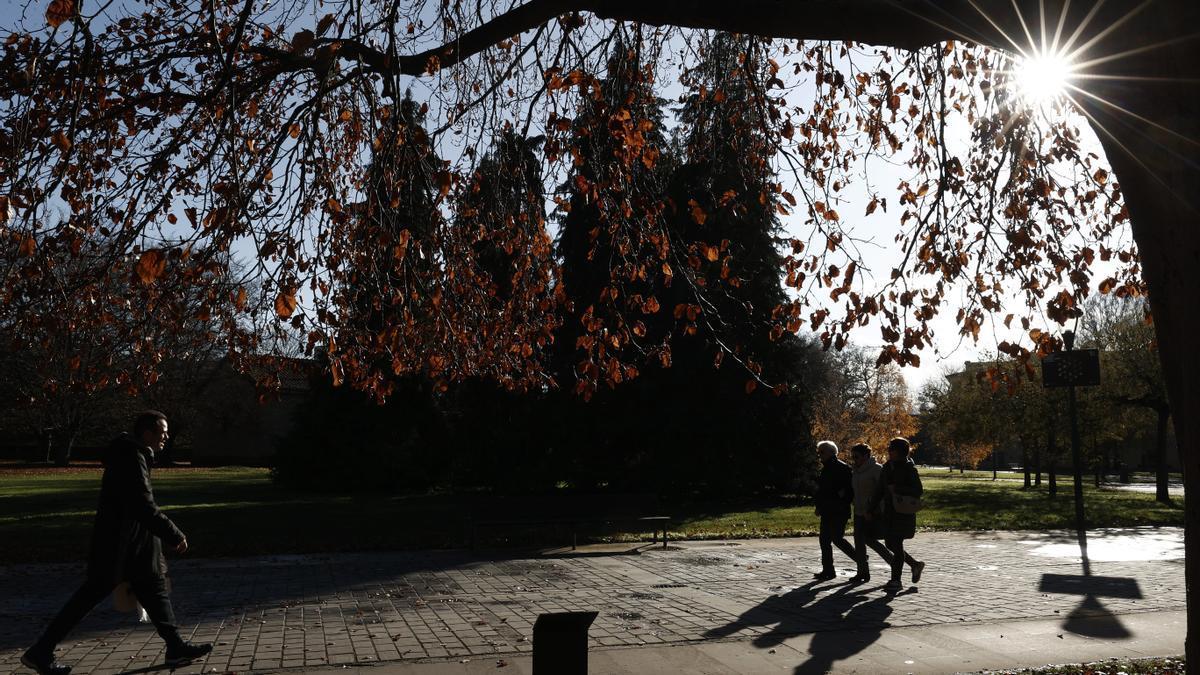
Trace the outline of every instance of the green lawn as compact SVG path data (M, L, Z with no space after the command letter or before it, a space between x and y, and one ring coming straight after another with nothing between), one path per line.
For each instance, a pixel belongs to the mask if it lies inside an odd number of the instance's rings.
M156 499L188 535L196 555L208 557L276 553L456 547L466 544L464 499L449 495L392 496L384 495L340 496L284 490L272 484L265 469L224 468L220 469L167 469L155 471ZM86 553L100 474L97 469L12 471L0 469L0 563L78 560ZM968 480L925 472L926 508L919 516L919 526L928 529L1038 529L1070 527L1073 511L1069 479L1062 480L1058 499L1050 500L1043 491L1022 491L1020 482ZM788 498L716 502L677 501L662 508L673 516L672 537L703 538L739 538L814 534L819 524L811 506ZM1183 525L1183 499L1162 506L1149 494L1087 488L1084 494L1090 526ZM533 544L532 533L510 532L508 542L489 541L484 544ZM616 534L617 539L634 540L641 534Z
M943 468L933 469L922 467L922 476L945 478L985 480L993 480L993 474L991 468L983 468L961 472L957 469L950 470ZM1154 483L1156 479L1155 473L1145 472L1130 472L1129 476L1131 483ZM996 473L996 478L1002 480L1024 480L1024 474L1022 470L1012 471L999 469ZM1059 467L1058 481L1072 480L1070 467ZM1170 482L1182 482L1182 474L1177 473L1169 473ZM1094 481L1094 472L1084 472L1084 482ZM1116 472L1109 472L1108 481L1114 481L1118 478ZM1048 478L1048 474L1043 472L1043 484ZM1035 475L1031 474L1031 481Z

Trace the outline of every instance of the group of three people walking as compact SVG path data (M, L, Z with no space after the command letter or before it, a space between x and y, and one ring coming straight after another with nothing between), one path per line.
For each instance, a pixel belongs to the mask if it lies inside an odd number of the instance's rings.
M906 439L897 437L888 443L888 461L883 465L878 464L869 445L862 443L851 447L852 467L840 459L837 445L831 441L818 442L817 450L823 466L819 477L815 500L820 522L819 538L822 569L813 576L820 581L836 578L833 550L835 546L856 562L857 574L850 580L858 584L870 581L867 548L873 549L891 568L891 577L885 588L894 592L902 587L902 572L906 564L910 567L912 583L919 582L926 563L915 560L905 549L904 542L914 537L916 529L915 504L923 490L919 475L911 457L911 446ZM846 527L851 515L853 509L853 547L845 538Z

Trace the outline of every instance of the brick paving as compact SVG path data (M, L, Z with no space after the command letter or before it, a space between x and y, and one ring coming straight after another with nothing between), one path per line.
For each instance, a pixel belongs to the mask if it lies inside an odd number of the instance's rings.
M751 640L757 647L782 643L789 636L838 629L951 624L1093 615L1179 610L1185 607L1181 528L1140 528L1089 532L1090 576L1078 578L1079 588L1044 588L1044 575L1082 575L1077 543L1070 533L922 533L911 544L913 555L929 563L921 584L888 599L881 588L888 571L873 558L873 583L855 587L839 579L814 585L810 576L820 566L816 538L722 542L679 542L669 550L644 547L638 555L543 557L506 553L479 556L460 551L322 555L174 561L171 570L176 611L190 639L216 645L207 660L176 671L184 674L398 662L416 659L480 659L532 651L532 623L541 612L598 610L590 635L592 647L625 647L730 639ZM0 673L24 672L17 659L80 581L81 565L22 565L0 568ZM58 656L78 673L113 673L152 669L163 660L162 644L153 630L103 604L60 646ZM838 560L845 576L853 572L850 560Z

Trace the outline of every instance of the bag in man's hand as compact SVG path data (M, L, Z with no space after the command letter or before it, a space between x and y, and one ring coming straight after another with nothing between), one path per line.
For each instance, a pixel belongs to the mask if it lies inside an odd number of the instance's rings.
M112 595L114 607L117 611L134 613L137 615L139 623L149 623L149 618L148 613L139 603L135 595L129 582L121 582L114 590Z

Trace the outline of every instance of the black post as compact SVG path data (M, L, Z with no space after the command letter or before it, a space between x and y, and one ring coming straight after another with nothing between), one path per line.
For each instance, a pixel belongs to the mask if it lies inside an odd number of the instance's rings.
M1068 401L1070 429L1070 437L1074 475L1074 492L1076 528L1082 532L1085 528L1082 483L1082 470L1080 454L1080 442L1078 430L1075 385L1068 386ZM1064 343L1068 353L1073 349L1074 335L1073 331L1064 331L1063 336Z
M598 612L567 612L542 614L538 616L533 628L533 652L532 665L533 675L588 675L588 629L599 613Z

